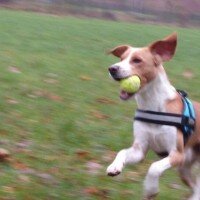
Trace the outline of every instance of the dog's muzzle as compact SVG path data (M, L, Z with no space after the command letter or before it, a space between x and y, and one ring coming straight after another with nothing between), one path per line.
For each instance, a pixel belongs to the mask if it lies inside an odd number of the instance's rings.
M108 68L109 72L113 79L117 80L115 81L119 81L123 78L121 77L119 77L119 66L117 65L112 65L112 66Z

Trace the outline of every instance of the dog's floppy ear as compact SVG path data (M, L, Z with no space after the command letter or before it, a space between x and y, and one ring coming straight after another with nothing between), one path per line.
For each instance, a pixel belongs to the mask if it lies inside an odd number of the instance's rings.
M170 35L162 40L157 41L153 43L148 47L150 47L150 51L155 55L159 55L161 57L162 61L167 61L171 59L175 53L177 42L177 33L174 33Z
M126 51L131 47L127 45L120 45L122 46L118 46L113 49L112 48L109 52L108 50L108 54L112 54L117 57L121 57L123 54L124 52L125 54L125 50Z

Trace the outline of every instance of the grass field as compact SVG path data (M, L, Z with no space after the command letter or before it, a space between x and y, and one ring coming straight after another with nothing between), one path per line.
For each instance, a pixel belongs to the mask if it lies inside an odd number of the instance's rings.
M103 199L121 200L140 199L142 192L142 183L148 167L157 157L152 153L148 154L148 159L140 165L127 167L119 177L111 178L106 176L105 170L115 156L116 152L131 145L132 137L132 120L136 102L123 102L119 100L117 84L108 77L107 67L117 59L104 54L107 50L117 45L126 43L138 46L142 46L156 39L164 37L174 31L178 31L179 39L177 53L173 61L166 64L166 69L173 84L178 88L185 89L193 99L200 100L199 80L200 74L199 54L200 48L200 29L185 29L181 28L112 22L89 19L78 19L70 17L61 17L31 13L0 10L0 120L0 147L8 149L11 153L11 157L5 162L0 163L0 200L55 200L74 199L78 200ZM161 192L158 199L163 200L177 200L182 199L190 193L181 183L174 170L169 170L161 179Z

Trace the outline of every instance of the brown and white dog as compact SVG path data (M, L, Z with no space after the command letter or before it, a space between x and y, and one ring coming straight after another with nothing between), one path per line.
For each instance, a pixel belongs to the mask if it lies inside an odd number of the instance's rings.
M149 149L151 149L158 154L166 151L168 155L160 160L153 163L149 169L144 182L144 199L154 199L159 190L159 178L163 173L164 171L173 167L178 167L182 180L193 190L193 194L190 200L200 200L200 179L194 180L191 174L191 169L194 163L200 160L200 103L193 102L196 118L196 124L194 132L187 142L188 143L184 144L183 134L180 129L173 126L152 124L139 121L134 121L134 140L133 144L130 148L121 150L117 155L114 161L107 169L107 174L111 176L118 175L126 164L136 164L143 160ZM137 93L132 94L121 91L120 94L121 99L127 100L134 96L139 109L163 112L182 114L183 104L181 97L176 90L170 83L163 67L163 62L170 60L174 55L177 43L177 34L173 33L164 39L155 42L146 47L141 48L137 48L126 45L119 46L110 51L114 56L121 58L119 62L109 67L109 71L112 77L117 81L133 75L139 75L141 82L141 87Z

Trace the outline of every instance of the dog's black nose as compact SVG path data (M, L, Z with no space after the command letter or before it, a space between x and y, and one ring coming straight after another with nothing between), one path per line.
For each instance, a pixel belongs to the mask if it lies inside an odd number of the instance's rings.
M108 68L110 69L108 69L111 75L116 75L119 69L119 66L115 65L112 66Z

